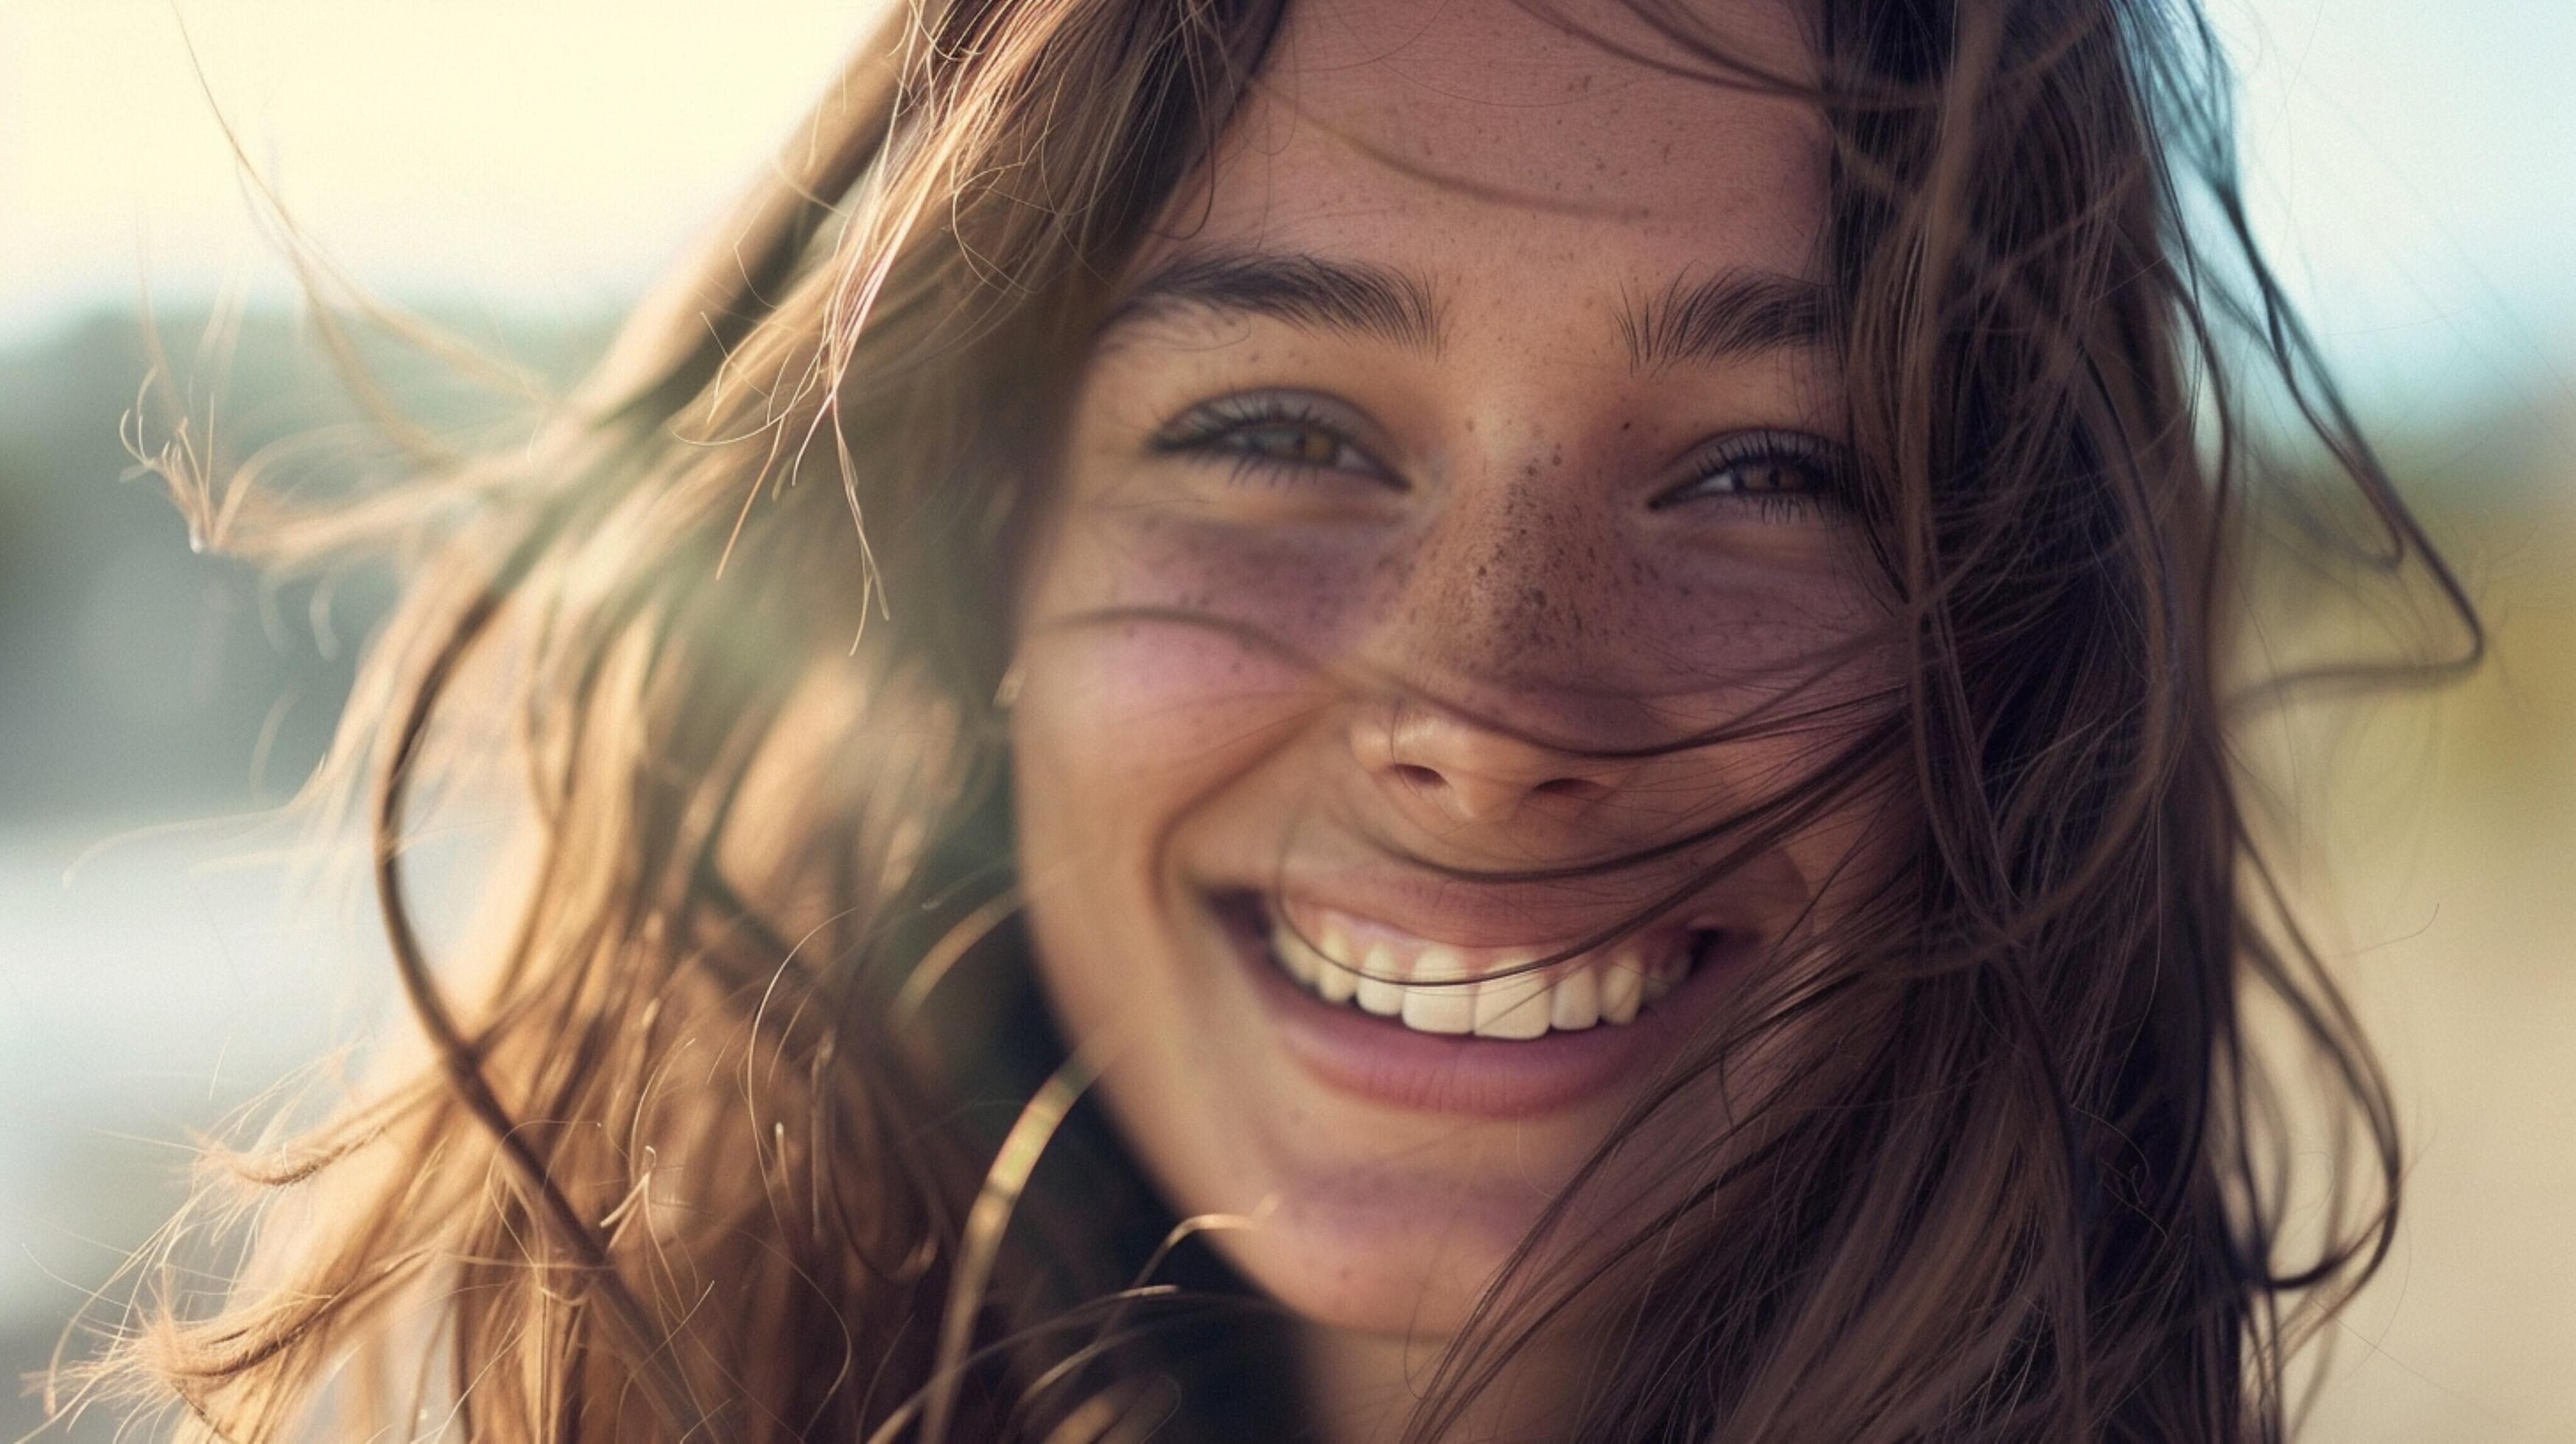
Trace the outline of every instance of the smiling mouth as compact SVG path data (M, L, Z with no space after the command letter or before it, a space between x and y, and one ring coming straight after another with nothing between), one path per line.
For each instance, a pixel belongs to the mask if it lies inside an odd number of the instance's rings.
M1300 899L1246 896L1237 901L1241 923L1260 941L1273 965L1315 999L1374 1015L1418 1033L1525 1042L1560 1033L1630 1024L1661 1001L1698 967L1724 935L1712 927L1662 925L1650 927L1586 951L1537 966L1565 950L1560 946L1469 947L1422 938L1392 924Z

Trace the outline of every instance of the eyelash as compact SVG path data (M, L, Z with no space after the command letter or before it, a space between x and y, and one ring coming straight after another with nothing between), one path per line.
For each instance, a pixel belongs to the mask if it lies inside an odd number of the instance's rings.
M1258 475L1274 480L1295 480L1320 469L1343 470L1402 486L1346 435L1346 426L1312 400L1295 395L1257 394L1224 397L1198 406L1150 438L1149 445L1157 453L1201 455L1226 460L1238 477ZM1765 520L1806 520L1825 507L1839 504L1845 494L1844 470L1829 444L1799 433L1762 429L1730 435L1705 444L1690 460L1693 478L1660 494L1650 505L1657 510L1688 503L1699 495L1730 498ZM1329 441L1337 450L1330 462L1277 456L1230 443L1262 429L1303 428ZM1812 480L1798 489L1735 487L1701 491L1715 477L1756 463L1803 470Z
M1311 399L1293 395L1228 395L1195 408L1150 438L1150 448L1162 454L1192 454L1220 459L1231 465L1238 477L1259 474L1275 480L1300 478L1320 468L1350 471L1400 487L1376 461L1347 437L1348 427ZM1337 450L1329 460L1304 460L1274 455L1230 443L1264 429L1285 430L1298 427L1329 440Z
M1740 505L1751 505L1763 519L1798 520L1843 503L1848 494L1847 467L1830 443L1799 433L1765 429L1728 435L1703 445L1689 460L1692 479L1663 493L1651 504L1658 509L1683 504L1700 495L1732 498ZM1758 465L1805 471L1810 481L1798 489L1736 487L1702 491L1711 480L1729 471Z

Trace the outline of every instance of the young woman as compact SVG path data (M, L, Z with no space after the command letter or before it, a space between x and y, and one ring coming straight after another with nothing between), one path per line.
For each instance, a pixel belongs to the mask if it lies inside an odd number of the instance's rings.
M2390 536L2421 545L2273 298L2234 211L2222 76L2194 15L2154 0L988 1L900 7L707 259L637 317L572 411L538 441L318 515L241 509L237 543L299 557L391 540L416 564L341 749L372 781L379 891L426 1055L303 1142L239 1166L273 1189L243 1275L217 1300L174 1286L103 1371L213 1438L2236 1440L2284 1433L2284 1356L2378 1258L2394 1213L2394 1141L2377 1073L2325 980L2271 927L2221 719L2243 554L2236 369L2250 354L2286 375ZM427 954L399 861L424 788L496 741L530 816L489 943ZM2249 984L2287 1001L2377 1175L2319 1252L2278 1256L2287 1186L2238 1006Z

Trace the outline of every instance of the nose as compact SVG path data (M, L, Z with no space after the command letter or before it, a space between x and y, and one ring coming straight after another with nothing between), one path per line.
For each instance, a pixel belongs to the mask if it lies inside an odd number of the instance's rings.
M1543 745L1447 711L1420 704L1401 702L1363 709L1352 725L1351 744L1361 766L1377 783L1408 805L1426 804L1460 824L1508 821L1532 803L1552 803L1551 811L1580 811L1616 792L1634 766L1629 760L1595 758Z

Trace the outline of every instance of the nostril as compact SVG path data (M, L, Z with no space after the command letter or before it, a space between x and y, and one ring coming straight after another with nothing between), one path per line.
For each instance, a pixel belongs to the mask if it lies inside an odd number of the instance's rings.
M1528 789L1531 794L1552 796L1585 802L1595 801L1608 795L1612 788L1600 782L1576 777L1560 777L1539 782ZM1419 764L1397 763L1389 770L1395 779L1417 790L1435 793L1449 789L1453 785L1451 776L1436 768Z
M1403 782L1418 789L1431 790L1440 787L1444 781L1442 774L1433 768L1416 764L1400 763L1393 768L1394 775Z

